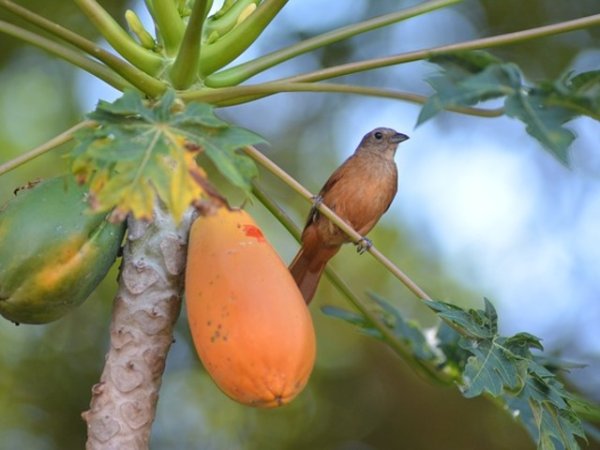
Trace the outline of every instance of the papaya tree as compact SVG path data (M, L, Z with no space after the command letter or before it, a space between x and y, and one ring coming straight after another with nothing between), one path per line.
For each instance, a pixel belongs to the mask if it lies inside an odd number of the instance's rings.
M110 344L99 383L93 385L89 410L84 412L90 449L119 448L147 448L166 359L185 291L192 333L202 361L221 389L234 399L255 406L275 407L287 403L306 385L314 360L314 333L308 311L283 264L251 219L232 209L225 194L214 187L215 176L262 204L298 240L299 228L259 182L259 169L270 173L310 203L316 197L254 146L267 139L220 117L220 110L279 94L313 92L368 96L385 100L423 104L416 123L424 123L443 110L485 118L510 117L522 122L527 133L562 164L569 165L569 149L576 136L565 124L580 116L600 119L600 71L571 72L553 80L531 83L517 64L500 58L487 50L599 26L600 14L463 42L343 63L269 81L253 82L252 78L296 57L321 50L363 34L460 4L462 0L432 0L315 35L243 62L238 61L286 5L287 0L227 0L215 6L210 0L146 0L144 4L154 24L150 30L131 9L125 13L126 29L96 0L74 0L82 13L109 44L110 50L11 0L0 0L0 5L15 21L0 21L1 32L51 53L123 92L115 102L100 100L86 118L46 143L0 166L1 175L63 144L73 142L68 155L68 174L23 187L0 213L0 261L12 261L0 267L0 314L15 323L43 323L58 319L85 300L120 256L119 282L110 325ZM417 372L443 385L456 385L465 397L487 396L511 414L525 427L539 449L577 449L585 440L584 421L599 417L597 408L568 391L556 372L561 363L543 356L540 338L525 332L509 336L499 334L497 313L491 301L484 299L482 309L466 309L434 299L373 245L366 250L438 318L433 335L404 317L390 301L373 294L365 298L351 290L341 274L327 268L326 275L352 305L352 310L327 307L322 312L347 322L384 343ZM390 89L328 80L427 59L440 70L428 80L433 90L430 96ZM314 206L356 244L364 239L325 205L315 201ZM226 341L244 328L246 336L258 336L259 344L243 341L228 355L210 344ZM263 247L236 262L220 258L221 253L243 253L258 243ZM58 223L34 220L41 208L51 208ZM245 306L231 313L225 297L235 294ZM257 300L260 285L271 293ZM283 296L289 301L282 310L276 303ZM278 384L265 379L291 377ZM501 107L487 108L487 100L493 100ZM55 262L52 267L44 266L50 254Z

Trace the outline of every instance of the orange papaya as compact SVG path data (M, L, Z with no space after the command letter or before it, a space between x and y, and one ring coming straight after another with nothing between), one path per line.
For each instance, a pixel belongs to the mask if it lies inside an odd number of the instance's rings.
M259 407L276 407L290 402L306 385L314 364L316 349L314 330L310 313L289 271L248 212L221 207L213 214L200 217L193 223L190 234L185 283L186 309L195 347L205 368L220 389L231 398L243 404Z

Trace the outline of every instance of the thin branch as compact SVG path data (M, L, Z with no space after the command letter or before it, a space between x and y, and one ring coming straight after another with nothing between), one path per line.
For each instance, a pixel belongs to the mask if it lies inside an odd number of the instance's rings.
M95 122L90 120L85 120L77 124L39 146L9 161L0 165L0 176L24 164L53 149L69 141L73 138L75 132L82 128L95 126Z
M151 75L156 75L161 69L163 65L163 58L157 54L143 47L134 40L114 19L105 9L94 0L74 0L75 2L86 15L102 35L117 52L134 65L145 72Z
M509 44L513 44L533 39L577 30L592 27L600 24L600 13L582 18L550 25L479 39L422 50L414 51L386 57L377 58L340 65L286 78L275 80L277 82L297 82L318 81L408 62L427 59L437 55L490 48Z
M4 21L0 21L0 31L22 40L48 52L84 70L102 80L122 92L125 88L132 87L127 81L104 65L90 59L78 52L64 45Z
M296 82L290 83L275 82L254 85L225 88L207 89L192 91L181 92L179 97L187 101L195 100L212 104L218 106L231 106L251 101L268 95L286 92L321 92L353 94L408 101L413 103L422 104L426 102L428 97L416 94L387 89L352 85L329 83L312 83ZM449 111L482 117L500 117L504 112L503 108L493 109L486 109L470 107L457 107L447 107Z
M355 36L370 31L438 9L461 2L463 0L435 0L422 3L418 5L358 23L337 29L314 37L247 62L208 76L205 81L206 85L210 87L220 87L237 85L249 78L269 68L305 53Z
M187 89L197 79L201 47L201 41L204 19L208 5L206 0L195 0L183 38L179 47L178 53L170 73L173 86L177 89Z
M244 148L245 153L249 156L256 162L273 174L311 203L314 202L314 196L296 180L265 156L253 146L248 146ZM420 299L431 299L426 292L422 289L387 258L373 246L367 250L411 291ZM348 224L323 203L321 203L316 206L320 212L343 231L355 244L361 241L364 238Z
M397 338L384 321L379 318L359 296L355 294L352 290L336 271L329 264L325 270L325 274L329 280L352 304L381 334L386 343L398 354L407 361L416 363L420 373L427 376L433 380L447 384L453 380L447 378L447 375L415 357L403 342ZM256 183L253 183L252 193L288 231L300 243L301 230L279 205Z
M25 20L76 47L93 57L104 63L141 91L152 96L158 96L166 89L166 85L162 82L150 76L141 70L128 63L115 55L103 49L93 42L72 31L65 28L9 0L0 0L0 6Z

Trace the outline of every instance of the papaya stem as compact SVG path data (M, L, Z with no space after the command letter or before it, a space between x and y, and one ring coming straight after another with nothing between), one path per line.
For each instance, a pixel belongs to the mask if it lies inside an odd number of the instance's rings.
M176 2L172 0L153 0L151 13L156 23L167 55L172 57L177 53L185 31L185 26L179 14Z
M85 120L77 124L39 146L11 160L0 165L0 176L24 164L53 149L69 141L73 138L75 132L82 128L91 127L95 125L95 122L90 120Z
M206 14L207 0L196 0L192 8L191 14L176 58L170 72L171 78L173 85L176 89L186 89L197 79L201 47L201 41L204 19Z
M180 98L186 101L199 101L209 103L219 107L236 105L274 94L289 92L320 92L353 94L408 101L413 103L422 104L428 100L427 96L412 93L380 88L353 85L330 83L305 83L301 82L285 83L276 82L252 85L210 89L192 90L180 93ZM448 111L482 117L500 117L504 112L503 108L489 109L457 106L447 108Z
M159 96L166 89L166 85L162 82L150 76L144 72L95 44L95 43L19 5L9 0L0 0L0 6L29 22L72 45L76 47L105 64L142 92L153 97Z
M132 87L127 81L104 65L88 58L73 49L37 34L3 21L0 21L0 32L5 33L35 46L52 54L84 70L102 80L116 89L123 91L125 88Z
M422 3L418 5L358 23L343 27L302 41L298 43L228 69L208 75L204 83L210 87L218 87L238 85L247 79L276 65L305 53L360 34L380 28L438 9L457 3L463 0L435 0Z
M163 66L163 61L162 57L140 45L113 19L111 15L94 0L73 0L88 17L98 30L115 50L131 63L148 74L156 76Z
M252 14L226 34L213 43L204 46L200 60L200 71L203 76L207 76L232 61L240 55L253 43L282 8L286 4L288 0L264 0Z
M517 43L539 38L591 27L600 24L600 14L590 16L539 27L483 38L420 50L344 64L294 76L278 79L273 82L303 82L324 80L375 69L386 67L403 63L427 59L437 55L490 48Z

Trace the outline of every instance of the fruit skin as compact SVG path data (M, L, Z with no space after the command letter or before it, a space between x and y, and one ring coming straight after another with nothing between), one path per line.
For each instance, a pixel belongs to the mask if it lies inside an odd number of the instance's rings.
M125 231L125 224L111 224L106 219L106 213L94 214L89 212L85 188L77 185L72 176L63 176L43 181L18 191L15 197L0 212L0 314L13 322L34 324L45 323L58 319L83 302L103 279L115 260Z
M290 402L306 385L314 364L316 351L315 336L311 316L300 292L282 260L268 242L249 214L242 210L230 210L222 206L215 214L199 217L192 226L188 250L185 293L188 318L196 350L206 369L222 391L234 400L247 405L261 407L276 407Z

